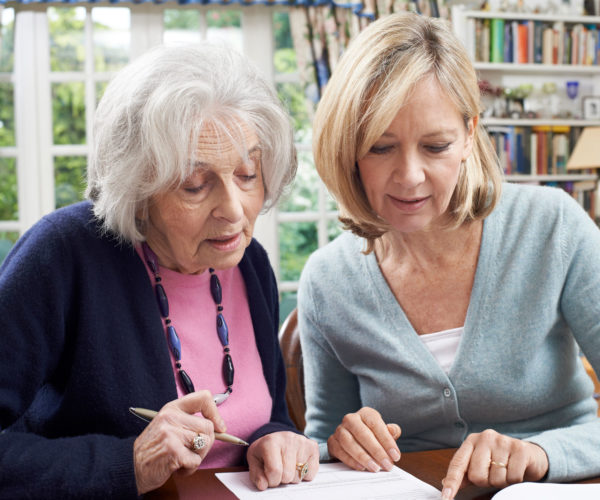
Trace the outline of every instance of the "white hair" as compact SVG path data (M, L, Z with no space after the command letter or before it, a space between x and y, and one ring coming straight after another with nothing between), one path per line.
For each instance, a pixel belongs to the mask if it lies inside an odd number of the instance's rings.
M143 229L137 217L146 213L149 200L155 194L177 186L192 173L198 137L204 126L215 127L233 140L242 155L247 151L243 139L242 123L257 134L261 154L262 173L265 190L264 211L273 206L295 175L297 164L291 121L272 87L246 58L232 49L207 43L193 46L155 47L121 70L108 85L95 113L93 149L88 167L86 196L93 201L95 215L102 223L104 229L113 233L122 241L136 243L144 240Z

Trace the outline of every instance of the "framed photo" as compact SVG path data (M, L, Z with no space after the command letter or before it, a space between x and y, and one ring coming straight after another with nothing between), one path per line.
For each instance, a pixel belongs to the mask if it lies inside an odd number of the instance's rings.
M587 120L600 120L600 96L587 96L583 98L583 118Z

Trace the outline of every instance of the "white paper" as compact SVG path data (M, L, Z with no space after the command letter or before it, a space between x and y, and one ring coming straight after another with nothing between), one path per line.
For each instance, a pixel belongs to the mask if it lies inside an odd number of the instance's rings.
M280 486L276 488L270 488L261 492L250 481L248 472L216 473L217 478L222 482L241 500L251 499L304 500L308 497L312 500L329 500L341 498L345 500L438 500L442 497L440 491L403 470L395 466L391 472L381 471L377 473L354 471L342 463L320 464L318 473L312 481Z
M600 484L569 484L547 483L530 483L526 482L510 486L500 491L493 496L493 500L571 500L575 499L580 500L596 500L600 499Z

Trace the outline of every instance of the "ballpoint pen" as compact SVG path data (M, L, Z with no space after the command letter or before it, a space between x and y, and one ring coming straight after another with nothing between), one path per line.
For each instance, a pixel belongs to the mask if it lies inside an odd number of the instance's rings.
M129 410L132 414L141 419L147 422L151 421L157 414L159 412L152 410L143 408L131 407L130 406ZM249 446L249 443L235 436L225 433L221 433L215 432L214 435L216 440L226 442L237 445L244 446Z

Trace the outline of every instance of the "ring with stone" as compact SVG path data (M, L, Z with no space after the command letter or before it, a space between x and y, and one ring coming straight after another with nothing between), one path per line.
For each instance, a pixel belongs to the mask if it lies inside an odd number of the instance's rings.
M192 443L192 449L195 451L199 451L204 448L207 444L207 440L205 436L201 434L198 434L193 438Z
M306 463L297 463L296 466L296 471L297 469L299 475L300 481L302 481L308 471L308 464Z

